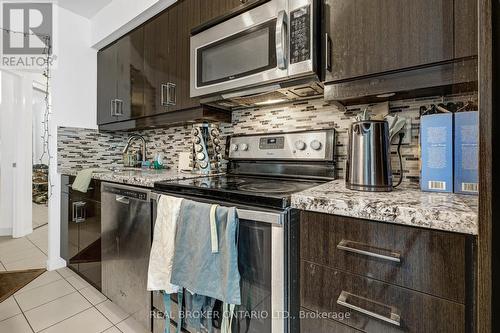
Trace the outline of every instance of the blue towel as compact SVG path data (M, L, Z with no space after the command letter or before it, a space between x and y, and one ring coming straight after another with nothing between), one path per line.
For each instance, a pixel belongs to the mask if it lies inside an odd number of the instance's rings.
M240 275L238 269L238 251L237 247L238 219L235 207L216 207L216 223L218 247L218 252L212 252L212 245L210 217L211 205L187 200L183 200L178 221L172 270L171 283L185 288L194 294L206 296L220 300L225 303L239 305L241 304L240 286Z

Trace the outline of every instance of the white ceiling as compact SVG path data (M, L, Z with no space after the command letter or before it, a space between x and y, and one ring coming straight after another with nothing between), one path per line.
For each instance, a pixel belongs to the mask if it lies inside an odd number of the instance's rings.
M77 14L88 18L92 18L98 11L113 1L111 0L58 0L58 5Z

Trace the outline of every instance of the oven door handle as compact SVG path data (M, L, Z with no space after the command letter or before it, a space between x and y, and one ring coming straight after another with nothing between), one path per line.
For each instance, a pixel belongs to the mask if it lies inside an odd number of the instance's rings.
M261 211L242 209L238 208L237 209L238 218L241 219L253 221L260 222L268 223L278 225L282 225L284 217L282 213L278 213Z
M276 26L276 49L277 67L283 70L287 68L287 18L286 11L282 10L278 14Z
M236 211L237 209L238 218L241 219L272 224L276 226L280 226L284 224L286 212L276 212L264 211L241 208L236 207ZM184 198L195 201L203 203L216 204L223 206L232 207L231 203L227 202L217 202L206 200L200 200L200 198L193 197L189 196L182 196L170 193L165 193L165 195L171 195L177 197ZM156 204L157 204L161 194L153 192L150 196L151 200Z

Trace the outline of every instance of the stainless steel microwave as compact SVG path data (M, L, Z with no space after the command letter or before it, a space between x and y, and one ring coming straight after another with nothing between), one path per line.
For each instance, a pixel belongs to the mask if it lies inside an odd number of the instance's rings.
M269 85L280 88L279 83L316 75L317 65L317 51L315 39L318 16L317 0L270 0L230 18L192 35L190 43L191 47L190 58L190 97L207 96Z

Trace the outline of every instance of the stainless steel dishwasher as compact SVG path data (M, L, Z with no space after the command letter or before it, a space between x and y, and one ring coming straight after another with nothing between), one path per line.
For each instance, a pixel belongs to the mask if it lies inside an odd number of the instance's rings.
M151 330L151 293L147 291L147 275L152 236L152 205L150 200L151 192L146 189L107 183L103 183L101 188L102 210L102 291L109 299L126 311L142 324L146 329Z

